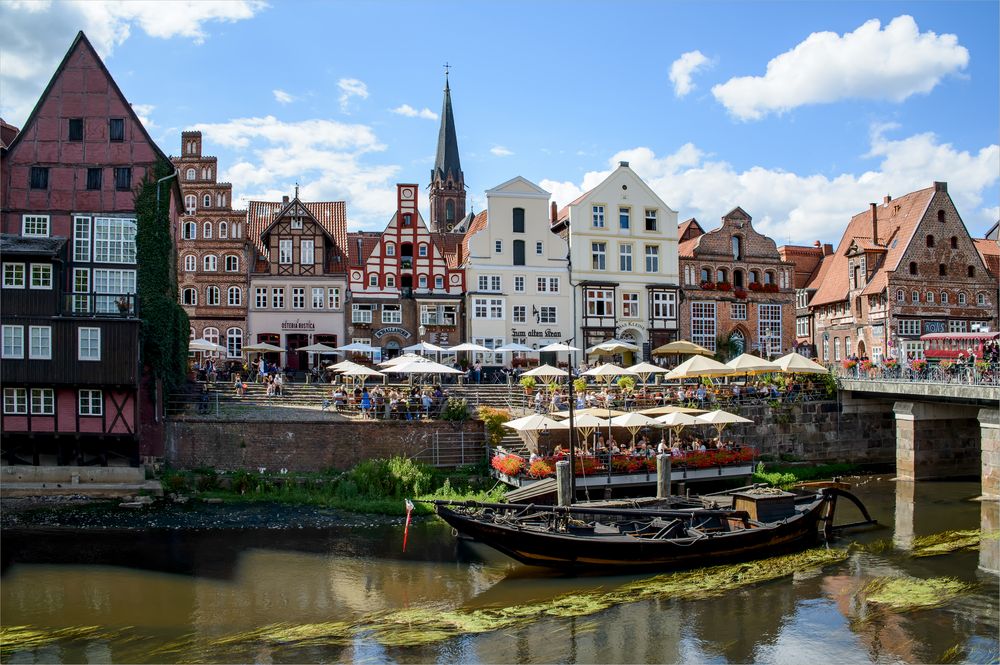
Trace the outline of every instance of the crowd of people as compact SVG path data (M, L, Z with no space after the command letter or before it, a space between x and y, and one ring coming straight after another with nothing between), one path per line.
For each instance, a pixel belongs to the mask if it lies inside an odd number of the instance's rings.
M651 458L658 454L669 454L673 457L680 458L691 453L706 452L710 450L737 450L736 444L730 440L725 440L720 437L709 438L691 437L678 437L671 445L665 435L656 443L643 433L635 439L634 445L630 442L619 443L615 438L613 433L609 432L606 439L604 433L595 433L590 441L584 443L580 453L599 457L617 456L621 455L630 457ZM568 455L568 451L557 445L552 453L555 458L560 459ZM537 459L538 454L532 454L530 461Z
M425 387L414 386L408 389L398 389L393 387L375 386L370 389L363 386L350 387L345 384L332 385L328 398L324 398L322 407L323 411L332 408L337 411L358 412L362 418L371 419L375 418L412 420L436 417L447 399L447 394L440 385Z

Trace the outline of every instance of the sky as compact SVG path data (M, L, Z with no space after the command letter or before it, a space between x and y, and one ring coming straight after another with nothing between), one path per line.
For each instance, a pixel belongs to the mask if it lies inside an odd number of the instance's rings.
M739 205L778 243L838 242L851 216L888 194L895 197L945 180L970 233L979 237L1000 217L1000 70L1000 2L650 2L636 1L319 2L271 0L139 2L127 0L44 1L0 0L0 116L16 126L24 122L78 30L84 30L163 151L177 155L183 129L202 129L205 153L218 156L221 177L234 185L234 198L276 200L299 183L303 200L346 200L350 230L384 228L395 207L395 183L427 184L434 158L446 62L470 207L485 207L485 191L520 174L548 190L560 207L596 184L624 159L683 220L694 216L708 229Z

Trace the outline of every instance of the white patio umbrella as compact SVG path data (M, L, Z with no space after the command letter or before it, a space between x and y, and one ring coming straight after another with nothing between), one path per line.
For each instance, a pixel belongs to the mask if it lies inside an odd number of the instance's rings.
M226 347L225 347L202 338L203 339L196 339L189 342L189 351L220 353L226 352Z
M546 416L538 414L534 414L503 423L502 425L517 432L525 442L530 452L538 453L538 445L537 447L539 432L567 429L567 425Z
M734 423L752 423L753 421L738 415L728 412L720 410L716 410L707 413L701 414L694 418L701 424L710 424L716 428L718 436L721 437L721 434L726 425Z
M403 348L403 352L411 352L415 353L422 352L433 352L438 353L446 351L446 348L427 342L420 341L416 344Z
M537 377L566 377L569 373L565 370L560 369L547 364L546 364L525 372L520 376Z
M491 353L493 350L482 345L466 342L461 344L441 350L449 352L470 352Z
M539 352L569 352L580 351L581 349L559 342L555 342L538 349Z
M642 362L627 368L627 369L640 377L641 383L646 383L652 374L665 374L669 372L668 369L646 362Z
M342 372L342 376L348 376L354 378L360 377L362 385L363 386L368 377L376 376L381 377L386 376L383 373L368 367L357 365L358 366L345 368Z
M350 369L364 366L349 360L345 360L331 365L327 368L338 373L342 373Z
M655 420L663 426L667 427L670 431L670 443L671 447L674 436L679 436L681 430L685 427L702 424L691 413L676 412L672 412L667 414L656 417Z
M512 342L492 350L495 352L513 352L534 353L538 352L538 350L523 344Z
M380 367L391 367L412 361L425 362L429 362L429 359L416 353L405 353L379 364Z
M683 413L691 415L705 413L707 410L695 408L669 405L649 408L640 410L637 412L647 415L655 417L655 416L666 415L673 413Z
M590 407L581 409L574 409L574 418L585 415L590 415L602 418L611 418L617 416L626 415L627 412L604 407ZM568 418L568 410L551 414L552 418Z
M404 374L462 374L463 372L433 361L424 359L422 360L414 360L389 367L384 370L387 373Z
M797 353L792 352L773 361L780 369L782 372L792 374L798 373L809 374L826 374L830 371L825 367Z
M607 354L620 353L626 351L638 352L638 346L631 343L616 339L610 339L588 348L586 354L599 354L603 353Z
M329 354L337 353L337 350L321 343L316 343L295 349L295 351L312 353Z
M697 355L690 358L676 367L667 374L665 378L672 379L677 379L701 377L726 376L736 373L733 369L719 362L704 356Z
M255 344L243 346L242 349L245 352L283 352L284 350L277 346L264 342L260 342Z
M380 349L365 343L357 342L338 347L334 350L339 351L361 352L362 353L373 352Z
M642 427L659 427L660 423L655 419L649 417L638 413L626 413L626 414L613 417L609 420L612 426L625 428L630 433L633 447L634 447L636 434Z
M782 371L780 367L774 363L765 359L750 354L744 353L724 364L732 369L738 374L759 374Z
M609 388L612 382L616 377L627 376L637 376L636 372L611 364L605 364L590 369L580 374L583 376L591 376L598 380L602 380L606 382Z

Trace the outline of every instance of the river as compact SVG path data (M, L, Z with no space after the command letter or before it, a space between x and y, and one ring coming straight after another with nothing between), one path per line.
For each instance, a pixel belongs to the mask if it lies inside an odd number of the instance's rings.
M984 540L981 549L925 558L907 556L915 537L961 528L996 532L1000 524L997 502L975 502L979 483L894 483L884 478L857 479L855 490L882 527L846 537L839 544L889 541L889 547L854 550L844 562L699 600L656 599L622 603L578 616L544 616L470 634L436 634L426 622L483 608L520 608L573 594L601 592L651 576L572 578L527 568L481 546L457 542L446 525L432 518L413 523L406 554L401 551L402 527L396 520L357 520L324 528L161 529L8 529L3 532L4 566L0 596L4 663L209 662L444 662L727 663L998 662L1000 540ZM907 612L865 613L857 593L870 578L899 576L921 579L952 577L975 586L939 607ZM421 614L420 645L409 644L406 612ZM855 519L843 501L841 520Z

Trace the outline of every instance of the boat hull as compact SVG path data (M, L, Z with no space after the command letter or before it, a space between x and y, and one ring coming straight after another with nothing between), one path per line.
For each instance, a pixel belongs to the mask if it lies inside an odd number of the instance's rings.
M477 518L442 505L436 507L438 515L462 535L472 538L497 550L524 564L568 570L621 568L623 572L642 569L662 570L694 567L755 559L801 549L816 542L824 500L818 500L787 520L751 529L708 535L704 537L656 540L625 535L585 535L549 531Z

